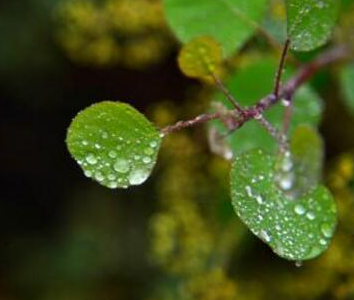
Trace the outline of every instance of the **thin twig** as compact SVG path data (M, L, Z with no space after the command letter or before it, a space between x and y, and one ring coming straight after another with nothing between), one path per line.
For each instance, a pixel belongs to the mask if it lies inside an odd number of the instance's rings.
M229 101L238 111L242 111L243 110L242 107L231 93L226 87L220 79L213 73L211 73L211 77L212 76L217 87L225 96Z
M170 125L162 129L161 132L164 136L172 132L176 131L202 123L215 119L220 119L222 114L218 113L214 113L212 114L203 114L198 116L193 119L184 121L179 121L173 125Z
M286 39L281 56L281 57L276 75L275 79L275 83L273 92L276 98L280 97L279 96L279 91L281 80L282 75L285 62L286 58L290 43L290 39Z
M267 95L261 99L254 105L244 109L241 114L237 108L229 112L234 113L235 117L235 129L239 128L246 122L265 111L278 102L280 98L291 99L298 88L307 81L317 72L323 68L333 63L347 58L350 54L348 48L344 47L334 47L324 52L310 63L303 65L297 73L284 85L279 88L279 95L278 99L273 93ZM191 120L178 122L174 125L167 126L161 130L161 134L168 134L181 129L203 123L211 120L223 118L223 114L217 113L212 113L210 114L203 114Z

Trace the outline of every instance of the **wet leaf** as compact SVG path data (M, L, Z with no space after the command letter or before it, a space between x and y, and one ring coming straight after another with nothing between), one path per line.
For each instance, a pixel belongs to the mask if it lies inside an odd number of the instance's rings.
M337 20L340 8L340 0L286 0L287 14L287 19L288 35L291 41L291 49L298 51L309 51L319 47L326 43L330 36Z
M125 188L131 185L138 185L144 182L150 174L155 164L161 141L161 138L156 128L141 114L130 105L118 102L105 101L93 105L80 112L73 120L68 130L66 143L72 156L79 164L87 177L91 178L98 182L102 185L111 188Z
M204 78L208 76L215 71L216 68L222 59L222 55L220 46L212 38L206 37L200 37L193 40L189 42L184 46L179 54L178 59L178 63L180 68L185 75L190 77L199 78Z
M257 29L262 18L268 0L240 0L236 1L232 0L163 0L165 15L168 23L173 31L180 40L185 43L196 37L205 36L209 36L216 40L222 46L224 56L228 56L240 48L251 36Z
M297 199L289 199L275 180L276 157L258 149L254 149L237 156L233 164L231 172L231 191L232 203L236 213L252 232L270 246L276 254L286 259L299 261L314 258L327 249L334 232L336 224L336 205L330 192L323 186L319 185Z

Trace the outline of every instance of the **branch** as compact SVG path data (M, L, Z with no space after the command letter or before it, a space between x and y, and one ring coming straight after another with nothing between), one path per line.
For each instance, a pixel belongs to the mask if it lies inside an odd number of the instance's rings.
M282 98L291 99L298 88L309 80L315 73L331 64L342 60L348 57L350 55L348 48L339 46L325 51L312 61L302 66L296 74L285 84L279 87L278 97L275 96L273 92L267 95L261 99L254 105L244 109L240 112L237 108L227 112L233 114L237 118L234 123L235 129L239 128L246 122L261 114L275 104ZM160 131L164 135L180 130L184 128L204 123L205 122L216 119L221 119L225 117L225 115L219 112L217 113L207 114L203 114L191 120L184 121L180 121L173 125L167 126Z
M290 43L290 39L287 39L284 45L280 61L278 69L276 75L275 80L275 84L273 92L277 99L279 96L279 90L281 81L281 77L282 75L285 62L286 58Z

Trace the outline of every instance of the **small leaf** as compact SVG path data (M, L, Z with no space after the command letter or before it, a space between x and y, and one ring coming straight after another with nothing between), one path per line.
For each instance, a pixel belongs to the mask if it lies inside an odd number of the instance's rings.
M290 147L296 178L293 189L296 195L302 195L320 182L322 174L323 156L324 143L317 130L307 125L300 125L295 130L291 139Z
M144 182L150 174L155 164L158 152L161 142L161 138L156 128L141 114L130 105L117 102L105 101L93 105L80 112L73 120L68 130L66 142L70 153L79 164L87 177L94 179L102 185L111 188L125 188L131 185L138 185Z
M336 225L336 205L330 192L323 186L318 186L312 189L297 199L291 200L286 197L283 190L279 188L275 180L275 169L277 161L276 157L260 150L254 149L237 156L231 169L231 191L232 203L236 213L252 232L270 246L276 254L289 260L305 260L313 258L319 255L328 247Z
M229 56L235 51L239 49L258 28L258 24L261 20L267 4L268 0L240 0L236 1L232 0L164 0L164 10L167 21L173 31L180 40L185 43L196 37L203 36L209 36L216 40L222 47L224 56Z
M287 12L288 34L291 41L291 49L298 51L309 51L319 47L326 43L329 38L336 23L340 8L340 0L286 0Z
M345 66L342 70L340 76L341 83L343 96L345 102L350 112L354 114L354 64L352 64Z
M213 73L217 66L222 60L222 55L220 46L212 38L206 37L199 37L191 41L184 46L179 54L178 59L178 63L180 68L185 75L189 77L200 78L204 78L208 76Z
M278 64L275 59L269 57L265 57L261 59L254 59L249 64L239 68L237 72L226 81L226 86L244 107L252 105L271 91L273 87L274 77ZM220 121L211 122L209 126L215 127L219 130L221 135L227 136L227 140L234 154L255 148L261 148L271 152L275 151L278 146L277 142L254 120L250 120L235 132L230 135L225 127ZM322 102L318 95L306 84L296 91L293 101L294 105L290 133L300 124L309 124L315 126L319 123L322 110ZM276 128L281 129L283 121L283 114L284 108L279 104L272 107L263 114ZM232 108L229 103L221 93L217 93L211 100L223 103L227 108ZM289 78L292 72L288 69L284 74L284 81Z

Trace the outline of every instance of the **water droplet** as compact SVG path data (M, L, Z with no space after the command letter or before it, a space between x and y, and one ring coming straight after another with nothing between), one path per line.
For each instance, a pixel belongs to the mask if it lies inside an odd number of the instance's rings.
M324 236L328 238L330 238L332 235L332 230L331 226L325 223L324 222L321 226L321 231Z
M262 204L263 203L263 199L259 194L256 198L256 200L258 204Z
M114 189L118 187L118 184L116 182L112 181L108 183L108 187L112 189Z
M254 116L254 119L261 119L262 118L262 114L258 113Z
M86 170L84 173L85 176L90 178L91 176L92 178L92 172L90 170Z
M148 164L152 161L150 157L144 157L143 160L144 163L147 164Z
M85 159L89 164L93 165L97 163L97 157L96 159L95 155L91 154L88 154Z
M296 261L295 264L296 267L301 267L303 264L303 262L301 261Z
M129 174L128 179L130 184L133 185L137 185L141 184L147 179L149 175L149 171L142 169L133 169Z
M156 141L152 141L151 143L150 141L150 145L153 149L154 148L157 146L157 142Z
M94 176L97 181L103 181L104 179L104 178L103 174L99 171L97 171Z
M102 147L100 145L96 143L95 145L94 145L96 149L100 149Z
M268 233L267 231L263 230L261 230L260 233L260 238L264 240L266 242L270 242L271 238Z
M140 158L140 156L138 155L134 155L134 160L139 160Z
M304 206L300 204L296 204L294 208L295 213L299 215L303 215L306 211L305 207Z
M115 151L111 150L110 152L109 150L108 156L112 158L114 158L118 155L117 154Z
M87 146L88 144L89 143L85 140L83 140L82 143L82 145Z
M308 212L306 215L306 217L310 220L314 220L315 218L315 214L312 212Z
M246 192L249 197L253 197L252 191L251 187L247 185L245 188Z
M282 175L279 180L279 185L282 190L287 191L291 189L293 185L293 174L289 173L290 174Z
M152 155L154 152L155 151L151 148L146 148L144 151L145 154L148 155Z
M127 173L129 171L130 167L129 162L127 160L118 158L115 162L113 167L115 171L119 172L120 173Z
M101 135L101 137L105 139L108 138L108 133L107 132L103 132Z
M116 176L113 174L109 174L107 177L108 179L112 181L116 179Z
M327 244L326 240L322 239L320 239L319 243L324 246L325 245Z
M291 103L292 102L288 99L283 99L282 98L281 103L284 107L288 107Z

